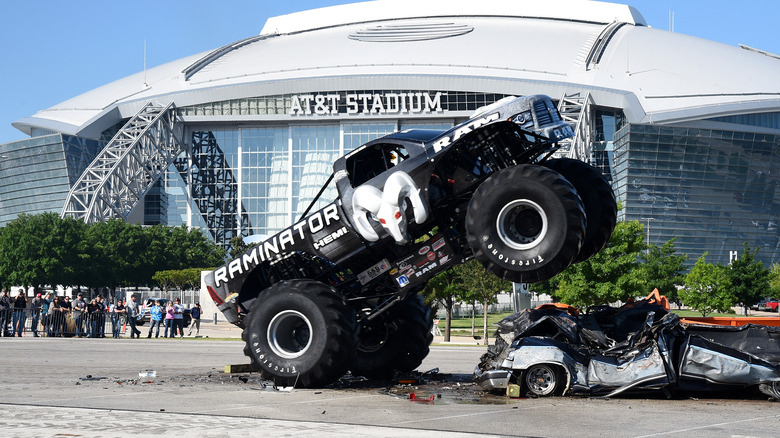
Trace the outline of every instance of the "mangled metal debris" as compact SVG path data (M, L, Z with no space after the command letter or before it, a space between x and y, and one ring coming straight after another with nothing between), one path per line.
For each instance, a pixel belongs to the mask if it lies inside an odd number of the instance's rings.
M475 370L474 378L484 389L506 391L509 385L516 384L533 396L568 394L603 394L611 396L627 391L656 389L670 394L675 391L718 391L756 386L775 399L780 399L780 328L751 324L736 326L715 325L686 321L669 312L668 301L656 292L643 300L620 307L600 306L592 307L584 314L579 314L576 309L550 306L520 312L504 319L498 325L495 345L489 347Z

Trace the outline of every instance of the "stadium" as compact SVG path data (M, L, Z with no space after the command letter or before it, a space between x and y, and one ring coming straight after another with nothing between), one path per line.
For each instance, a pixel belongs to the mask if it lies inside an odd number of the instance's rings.
M780 155L780 56L745 46L736 47L649 27L638 10L619 4L563 0L544 2L493 1L489 2L379 0L300 12L268 19L260 33L222 47L190 56L112 82L12 123L32 138L0 145L0 226L24 213L54 212L92 222L119 216L135 223L200 226L223 247L233 236L270 236L297 220L332 172L334 159L375 137L410 128L447 128L467 119L476 109L510 95L546 94L552 97L577 134L556 153L596 164L608 178L622 207L618 219L642 221L649 243L662 243L677 236L676 249L694 259L706 251L710 262L728 263L747 241L765 264L780 262ZM331 186L322 197L321 206L336 196Z

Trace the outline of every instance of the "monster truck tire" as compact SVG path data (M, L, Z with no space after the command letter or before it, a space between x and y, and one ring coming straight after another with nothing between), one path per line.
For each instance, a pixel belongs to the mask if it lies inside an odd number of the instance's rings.
M576 189L583 202L587 220L585 235L581 249L574 261L576 263L587 260L601 250L609 240L616 224L617 212L616 200L610 185L598 170L588 164L578 160L563 158L547 161L545 165L563 175Z
M409 372L415 370L429 353L429 347L433 339L431 328L433 323L429 308L425 306L420 295L416 294L408 299L396 312L396 317L377 328L370 328L363 330L361 334L356 356L350 367L353 375L362 376L373 379L387 379L392 378L395 372Z
M515 282L532 283L547 280L562 271L570 265L579 252L585 229L585 215L582 202L575 189L562 175L546 167L525 164L507 168L491 176L478 187L469 204L466 217L467 239L476 259L498 276Z
M278 283L265 290L254 302L247 316L242 337L246 344L244 351L251 359L252 366L278 386L318 387L332 382L345 374L355 352L357 344L355 314L333 290L325 284L311 280L292 280Z

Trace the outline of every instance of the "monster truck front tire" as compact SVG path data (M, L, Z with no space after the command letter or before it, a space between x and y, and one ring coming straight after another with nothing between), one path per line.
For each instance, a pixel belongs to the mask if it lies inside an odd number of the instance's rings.
M263 291L253 304L248 315L242 337L246 343L244 353L251 358L252 366L280 386L317 387L333 382L345 373L354 355L357 344L355 314L333 290L325 284L311 280L290 280L275 284Z
M395 372L410 372L416 369L428 354L433 337L431 329L433 323L430 310L423 302L422 296L415 294L404 302L395 313L395 317L382 324L362 329L356 357L350 367L352 374L374 379L387 379L392 378Z
M616 225L617 211L616 200L610 185L597 169L582 161L565 158L546 161L545 165L561 174L575 187L583 202L587 220L584 240L580 251L575 259L574 263L585 261L600 251L609 240Z
M585 214L582 202L575 189L562 175L548 168L536 165L524 164L502 170L491 176L478 187L469 203L466 219L467 239L476 259L498 276L515 282L532 283L546 280L561 272L570 265L579 252L585 229Z

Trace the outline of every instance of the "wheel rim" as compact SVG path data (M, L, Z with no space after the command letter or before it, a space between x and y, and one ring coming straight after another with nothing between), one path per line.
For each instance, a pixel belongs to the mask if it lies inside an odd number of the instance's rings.
M773 381L771 385L771 390L774 395L776 399L780 400L780 382L776 381Z
M527 250L535 246L544 239L548 229L548 221L543 209L536 203L527 199L519 199L511 202L504 206L499 213L496 224L498 234L503 243L509 247L516 250Z
M526 377L526 382L529 390L533 393L540 396L552 393L556 386L556 376L554 371L548 366L537 366L528 370Z
M268 343L272 351L277 355L283 358L289 359L296 358L304 354L310 346L312 341L311 335L312 331L311 323L307 317L298 311L291 310L287 310L276 314L271 321L268 328Z
M358 348L359 351L367 353L372 353L380 350L385 346L389 336L389 329L384 324L380 327L365 328L361 333Z

